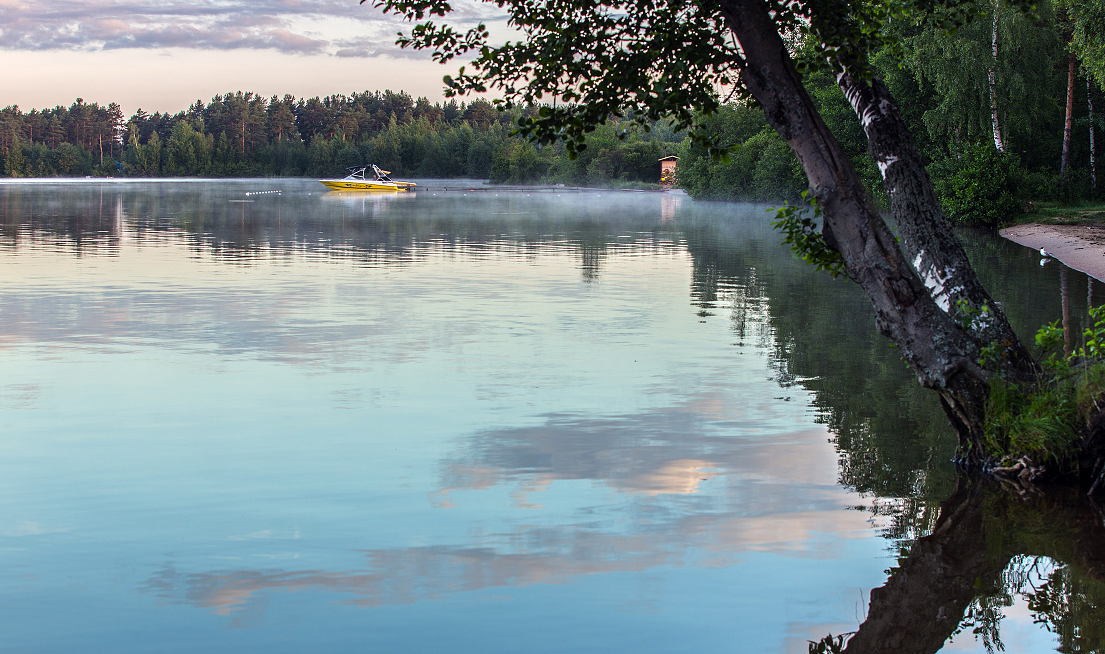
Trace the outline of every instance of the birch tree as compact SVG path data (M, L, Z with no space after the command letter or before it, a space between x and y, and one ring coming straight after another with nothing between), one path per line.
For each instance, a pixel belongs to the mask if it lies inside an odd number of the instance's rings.
M989 94L994 144L998 152L1005 153L1005 147L1001 127L997 96L997 66L999 50L999 36L1000 0L994 0L994 8L992 22L992 60L988 72Z
M1007 3L984 0L971 7L981 17L951 33L935 22L922 23L919 28L899 23L888 28L901 35L902 65L934 91L922 119L931 138L944 146L945 153L954 156L964 148L989 140L999 152L1014 152L1033 160L1054 160L1055 142L1043 142L1039 135L1042 125L1056 125L1055 97L1065 92L1053 73L1061 58L1065 69L1064 42L1059 38L1053 6L1042 1L1030 17Z
M1090 177L1090 191L1091 197L1096 197L1096 164L1095 133L1092 83L1087 76L1087 104L1089 128L1089 155Z

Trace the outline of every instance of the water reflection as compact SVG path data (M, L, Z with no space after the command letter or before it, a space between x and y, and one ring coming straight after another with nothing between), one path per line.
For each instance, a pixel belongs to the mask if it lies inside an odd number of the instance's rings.
M6 496L25 501L0 505L21 526L2 531L11 539L78 533L101 567L122 553L137 566L123 584L165 604L199 607L245 629L278 630L282 598L318 619L337 619L301 598L322 592L354 607L414 607L404 621L441 621L441 602L487 631L491 592L511 592L512 624L532 627L534 616L575 609L564 621L623 625L620 634L667 628L684 643L714 650L738 641L760 650L804 650L806 640L855 631L848 651L881 651L890 644L936 652L957 627L1000 639L1002 606L1021 596L1049 624L1092 643L1099 536L1072 500L1017 499L990 489L960 487L949 462L955 441L937 404L874 330L872 313L857 288L799 265L771 231L763 207L696 203L672 194L418 193L388 196L327 194L296 180L240 180L214 184L134 183L0 186L0 252L5 258L0 347L8 371L0 385L0 421L10 432ZM1084 328L1094 283L989 237L967 234L969 253L1021 333L1057 318L1075 335ZM868 607L857 599L885 581L886 547L907 559ZM576 649L615 647L618 637L595 638L593 628L573 636ZM421 635L395 621L385 649ZM894 622L913 613L930 631L909 636ZM57 560L80 559L58 539L40 545ZM567 603L546 599L561 585L590 591ZM638 585L657 588L648 607L636 606ZM1042 557L1037 577L1019 573L1027 557ZM676 651L652 639L636 651ZM18 564L49 578L47 568L20 558ZM85 515L106 516L100 532Z
M733 248L745 226L702 220L683 225L687 246L695 260L693 296L703 316L726 308L738 343L756 342L767 347L776 383L782 388L802 388L810 391L819 419L831 432L839 454L839 482L869 497L868 509L889 521L884 535L905 544L931 529L938 502L953 488L954 471L947 463L954 447L954 439L933 395L920 387L894 349L875 331L873 314L865 297L852 285L801 266L779 268L778 254L766 241Z
M868 615L856 632L812 643L809 651L936 653L954 634L970 631L981 640L988 651L1004 650L1001 638L1002 607L1012 606L1015 596L1026 603L1034 622L1044 625L1059 638L1059 651L1098 651L1105 642L1105 559L1103 515L1100 509L1073 490L1021 496L994 483L961 481L952 495L944 503L932 533L917 541L883 587L872 590Z
M576 193L551 194L439 191L380 194L317 192L307 182L295 180L240 180L216 184L115 182L66 185L63 201L51 184L9 184L0 192L0 223L4 229L0 247L14 248L21 240L65 236L72 244L86 250L115 249L124 224L134 233L127 235L139 242L163 235L184 235L194 246L213 256L247 263L299 251L330 258L351 258L368 265L392 266L446 248L463 247L478 252L479 246L512 243L535 254L538 247L567 237L581 255L581 273L586 280L596 277L605 251L636 243L635 229L647 240L659 228L658 216L643 216L634 208L641 203L637 194L595 196ZM682 197L651 197L667 216L681 204ZM280 193L258 193L258 189L271 187Z
M687 551L704 547L710 558L706 562L711 568L734 564L734 554L746 551L787 551L825 557L815 533L826 529L822 512L818 509L781 515L732 517L722 520L687 520L675 523L655 519L637 533L616 534L588 528L528 527L509 534L510 545L482 547L431 546L364 551L361 567L344 571L286 568L231 569L185 574L169 563L142 584L142 589L167 601L185 603L226 616L255 611L269 593L320 590L341 595L353 606L377 606L413 603L494 588L519 588L535 584L565 584L578 577L644 572L664 567L684 568L695 564L686 560Z

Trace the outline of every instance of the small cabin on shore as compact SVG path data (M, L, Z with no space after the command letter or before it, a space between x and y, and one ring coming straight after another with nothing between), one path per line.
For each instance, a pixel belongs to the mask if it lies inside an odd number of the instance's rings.
M679 157L672 155L659 158L661 168L660 175L660 184L667 186L671 186L675 184L676 180L676 168Z

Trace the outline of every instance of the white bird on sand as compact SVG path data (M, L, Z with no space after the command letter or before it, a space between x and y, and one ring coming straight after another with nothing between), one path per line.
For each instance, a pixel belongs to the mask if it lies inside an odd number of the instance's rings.
M1045 258L1047 258L1051 256L1045 249L1041 247L1039 251L1041 256Z

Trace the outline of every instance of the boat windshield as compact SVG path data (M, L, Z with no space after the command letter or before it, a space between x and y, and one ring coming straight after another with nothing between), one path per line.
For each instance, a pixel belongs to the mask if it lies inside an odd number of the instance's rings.
M382 181L392 181L388 175L388 171L384 171L382 170L374 164L371 166L375 174L375 179Z
M367 166L359 166L347 168L350 172L345 179L358 180L369 180L367 172L370 167L373 171L372 181L392 182L393 181L389 176L389 171L384 171L374 164Z

